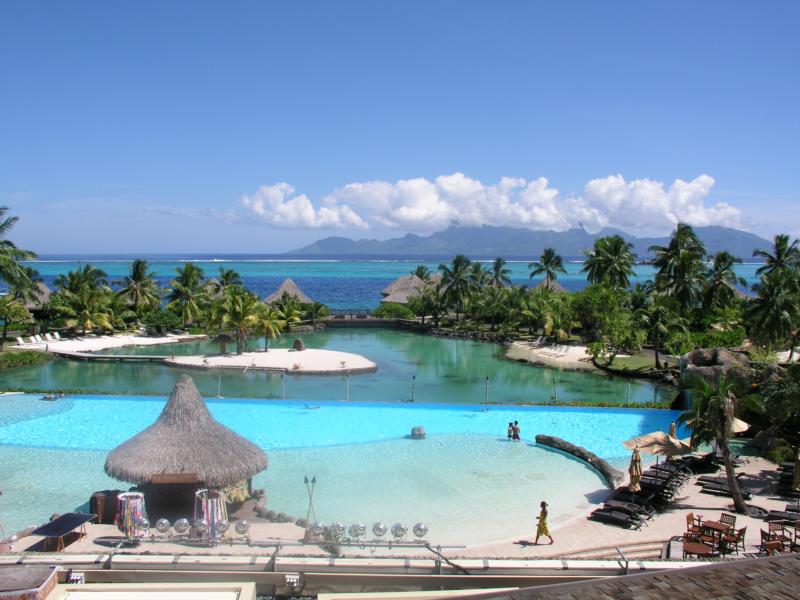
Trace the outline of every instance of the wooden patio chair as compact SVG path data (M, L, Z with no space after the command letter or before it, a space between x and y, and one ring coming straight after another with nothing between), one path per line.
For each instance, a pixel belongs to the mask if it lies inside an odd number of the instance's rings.
M700 534L701 530L700 524L702 520L700 515L695 516L692 511L686 514L686 528L687 533Z
M688 532L683 535L683 557L685 558L690 555L693 555L703 557L709 557L717 554L716 549L712 546L703 542L698 533Z
M745 546L745 536L747 527L745 527L733 532L724 534L722 541L724 545L726 553L728 553L732 550L737 555L740 550L744 552Z
M774 521L768 523L768 532L770 536L770 541L776 541L780 542L783 548L787 548L791 546L792 540L790 536L786 533L785 528L786 522L782 521Z
M736 516L732 514L726 513L722 513L718 521L727 525L730 525L731 529L735 529L736 520Z

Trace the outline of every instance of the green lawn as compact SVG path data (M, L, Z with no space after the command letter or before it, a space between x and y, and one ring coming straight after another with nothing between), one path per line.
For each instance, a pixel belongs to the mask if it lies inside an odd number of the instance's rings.
M653 357L642 355L635 355L630 357L620 357L615 359L609 368L616 370L645 371L655 366Z

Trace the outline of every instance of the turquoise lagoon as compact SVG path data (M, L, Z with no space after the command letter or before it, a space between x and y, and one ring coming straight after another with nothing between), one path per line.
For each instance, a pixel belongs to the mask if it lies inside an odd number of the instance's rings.
M649 382L624 380L593 373L572 372L536 367L503 359L504 347L498 344L441 338L393 330L364 328L360 329L330 329L324 332L282 337L273 345L289 347L297 336L309 347L331 349L364 355L378 365L377 372L348 378L288 375L282 380L280 374L254 371L190 371L199 389L205 397L213 396L309 400L347 400L369 402L395 402L411 400L413 381L415 401L427 403L486 403L486 377L489 377L488 402L506 404L551 403L555 388L559 402L574 404L627 404L629 395L631 404L645 405L657 400L669 400L674 390L654 386ZM73 361L61 359L41 366L17 368L0 373L0 389L47 390L78 390L88 393L167 395L183 370L159 364L143 363L100 363ZM218 353L220 347L204 342L115 349L114 354L165 355ZM250 349L263 348L263 340L252 339Z
M269 469L255 477L254 484L267 490L270 508L303 517L308 509L304 477L317 476L316 517L322 522L426 522L431 528L430 540L440 543L479 543L522 535L532 526L537 503L548 499L554 525L586 509L604 485L597 473L584 464L560 453L535 446L532 440L536 433L557 435L590 449L623 469L629 458L620 441L657 429L666 429L677 413L657 410L534 406L504 406L380 403L324 401L318 402L241 399L207 399L213 417L265 449L269 456ZM8 532L44 521L51 512L64 512L83 505L94 490L126 487L104 475L103 465L107 451L153 422L164 406L166 397L126 396L71 396L52 402L41 401L33 394L0 397L0 517ZM524 441L517 443L505 440L506 424L514 419L520 422ZM406 438L414 425L424 425L429 438L419 441Z

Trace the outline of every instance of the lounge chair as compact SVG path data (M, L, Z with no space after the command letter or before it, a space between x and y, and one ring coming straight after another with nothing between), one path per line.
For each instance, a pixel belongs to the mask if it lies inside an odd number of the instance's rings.
M701 492L706 494L726 496L730 497L731 493L727 484L720 484L708 483L703 485ZM750 499L752 495L747 490L740 489L743 498Z
M603 506L603 510L620 511L633 516L638 516L644 519L651 519L655 512L652 508L633 503L616 500L607 500Z
M639 529L644 524L644 520L640 517L631 515L618 510L597 509L587 518L597 521L625 528L631 528Z
M800 519L800 514L794 512L771 510L764 518L765 521L770 522L781 522L794 521Z
M53 335L57 341L63 340L62 339L60 335L59 332L54 332Z
M43 335L45 340L48 342L53 341L53 340L52 336L48 333L44 333Z
M22 337L16 337L17 344L18 346L22 346L26 344L24 341Z

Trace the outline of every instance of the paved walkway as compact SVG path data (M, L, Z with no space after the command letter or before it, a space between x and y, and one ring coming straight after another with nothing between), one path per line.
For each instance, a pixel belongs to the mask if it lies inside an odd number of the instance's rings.
M671 509L654 517L647 525L638 530L629 530L590 521L583 515L552 529L555 544L531 545L535 527L532 513L530 524L521 524L520 538L472 546L461 549L449 549L444 552L447 556L477 558L547 558L578 555L588 549L648 542L662 542L685 532L685 514L690 511L709 519L717 520L721 512L729 512L730 498L702 494L693 477L682 490ZM744 457L744 466L738 469L743 475L740 481L754 496L750 503L765 509L783 509L787 501L772 494L777 478L776 466L762 458ZM280 541L287 544L281 551L282 556L330 556L326 551L315 545L296 545L302 540L303 530L292 524L278 524L259 521L254 515L250 532L251 539L262 541ZM270 552L269 548L249 546L243 543L221 545L213 548L191 546L167 541L159 541L155 543L146 542L131 552L234 555L262 555ZM97 539L105 536L118 537L120 532L112 525L95 525L89 527L89 536L73 544L67 549L71 553L89 553L108 552L110 546L96 543ZM367 544L363 547L341 547L343 556L431 556L428 550L409 548L374 548ZM746 552L756 552L760 537L759 531L767 526L762 519L737 515L737 529L747 525ZM39 539L31 537L19 541L18 550L24 550Z

